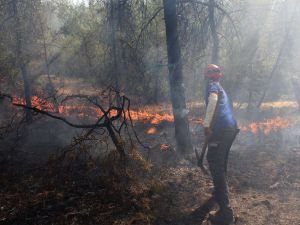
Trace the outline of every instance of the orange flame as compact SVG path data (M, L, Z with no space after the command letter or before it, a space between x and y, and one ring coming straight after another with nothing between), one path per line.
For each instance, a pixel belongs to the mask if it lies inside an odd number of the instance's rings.
M164 121L169 122L174 122L174 117L170 111L171 111L169 106L158 105L150 108L142 111L140 110L136 111L132 110L130 111L130 115L133 121L143 121L149 123L153 125L158 125ZM288 128L289 126L293 125L292 119L288 118L274 117L276 118L266 119L260 122L252 122L248 124L240 124L241 131L250 132L254 134L263 133L267 135L280 129ZM95 106L87 105L59 105L58 108L59 113L67 115L76 115L81 118L98 118L104 115L101 110ZM32 96L31 102L33 107L43 110L51 112L55 112L55 108L54 104L48 101L42 99L37 96ZM190 117L189 119L191 123L196 124L203 124L203 118ZM25 104L25 99L17 97L13 97L13 104ZM156 134L158 130L154 127L147 129L147 134ZM275 107L284 106L291 106L290 102L281 102ZM110 116L117 116L117 111L115 110L110 111ZM125 117L129 118L129 114L127 111ZM163 113L158 113L158 111L168 111Z
M53 104L47 101L42 99L37 96L32 96L31 101L32 107L34 107L41 110L52 111L50 112L54 111L54 107L55 108ZM14 96L13 99L13 104L21 104L25 105L26 103L25 99Z
M162 115L158 114L154 114L153 117L152 121L151 119L151 124L157 125L158 124L162 122L162 121L173 122L174 120L174 116L166 113Z
M147 130L147 134L156 134L157 133L157 129L154 127L152 127Z
M160 144L160 150L164 152L171 150L171 146L168 144Z
M291 125L291 121L289 119L278 117L277 117L270 119L266 119L261 122L253 122L247 125L241 125L240 128L243 131L249 131L255 134L256 134L260 131L267 135L271 133L272 132L279 131L277 130L287 128Z
M174 120L174 119L173 115L169 114L170 113L165 113L161 115L161 114L156 113L152 113L144 111L135 111L131 110L130 113L132 119L136 121L143 121L148 122L149 120L151 124L156 125L162 122L162 121L173 122Z

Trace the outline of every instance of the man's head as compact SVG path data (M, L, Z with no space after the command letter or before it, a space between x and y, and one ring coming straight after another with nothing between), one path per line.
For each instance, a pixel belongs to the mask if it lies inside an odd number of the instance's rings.
M222 76L223 78L223 74L220 69L219 66L218 66L214 64L209 64L206 68L204 72L204 75L206 79L211 80L216 80L216 81L220 79Z

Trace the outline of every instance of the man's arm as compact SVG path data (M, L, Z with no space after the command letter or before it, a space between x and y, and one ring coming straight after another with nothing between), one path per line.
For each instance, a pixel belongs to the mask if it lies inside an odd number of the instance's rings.
M214 92L211 92L209 95L208 99L208 103L206 111L205 119L203 124L206 137L208 137L208 138L212 135L211 124L214 116L215 110L217 106L218 98L218 94Z

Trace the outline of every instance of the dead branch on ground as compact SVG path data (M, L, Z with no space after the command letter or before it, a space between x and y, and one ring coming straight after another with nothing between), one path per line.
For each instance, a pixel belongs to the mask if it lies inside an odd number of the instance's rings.
M44 110L37 106L28 107L24 104L19 103L14 101L14 97L8 94L0 93L0 97L9 99L12 105L26 109L30 109L35 116L39 114L47 116L54 119L59 120L74 128L89 129L83 137L84 139L88 139L95 131L104 130L108 133L110 138L119 154L121 160L124 160L126 157L126 152L122 138L122 132L126 130L126 133L129 137L131 145L133 141L128 128L132 128L135 138L143 147L147 147L140 142L136 133L133 128L133 124L132 119L130 115L130 100L129 98L110 88L108 92L109 96L105 96L105 92L102 92L102 96L96 96L78 95L66 96L60 103L60 105L64 104L69 101L76 99L84 100L95 107L100 110L101 114L97 115L97 121L93 123L81 123L73 122L67 118L57 113ZM110 100L114 98L120 100L115 104ZM106 101L109 99L109 102Z

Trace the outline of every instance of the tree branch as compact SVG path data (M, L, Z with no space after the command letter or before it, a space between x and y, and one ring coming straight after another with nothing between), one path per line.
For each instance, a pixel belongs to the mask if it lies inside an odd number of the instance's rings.
M203 5L207 7L213 7L217 9L223 13L229 20L232 25L234 30L236 34L237 39L238 37L239 45L241 42L238 31L234 23L234 20L233 20L228 12L217 4L212 5L208 3L202 2L198 0L181 0L182 3L194 3Z

